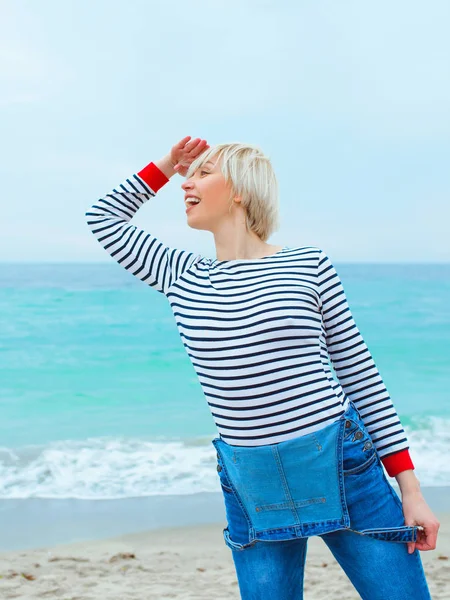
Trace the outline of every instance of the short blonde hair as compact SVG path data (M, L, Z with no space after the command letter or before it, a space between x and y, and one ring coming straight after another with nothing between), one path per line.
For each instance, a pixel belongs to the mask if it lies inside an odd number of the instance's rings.
M231 199L235 196L241 196L241 206L245 209L247 229L253 231L264 243L279 227L279 198L278 183L270 160L257 145L234 142L219 144L211 147L198 156L191 164L185 178L190 178L194 172L209 160L218 159L224 179L231 184L232 194Z

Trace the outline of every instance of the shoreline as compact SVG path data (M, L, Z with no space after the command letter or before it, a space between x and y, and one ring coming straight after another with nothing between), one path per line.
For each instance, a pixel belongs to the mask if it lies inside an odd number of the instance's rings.
M198 526L225 522L225 511L221 492L203 492L194 494L158 496L109 500L43 499L37 498L0 501L0 553L10 551L31 550L46 546L56 546L62 544L93 541L150 531L157 531L168 528ZM450 511L450 486L422 486L422 494L434 513ZM397 487L393 486L396 492L400 493Z
M240 600L239 591L230 549L224 543L222 531L226 524L223 520L219 523L165 528L98 540L85 541L11 552L0 552L0 596L6 599L31 600L37 598L63 598L67 600L143 600L159 600L166 598L209 600ZM304 582L305 600L343 597L347 600L358 600L359 596L346 575L320 537L313 537L308 539L308 548ZM433 600L443 600L450 597L450 512L435 512L441 524L436 550L420 553Z

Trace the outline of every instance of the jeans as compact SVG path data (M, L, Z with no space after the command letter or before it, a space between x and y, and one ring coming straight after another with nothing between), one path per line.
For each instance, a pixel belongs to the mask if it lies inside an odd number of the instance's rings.
M231 549L242 600L300 600L303 596L303 581L308 537L315 534L322 538L363 599L378 600L431 599L418 549L408 555L406 542L416 540L417 528L405 526L401 500L385 476L381 461L355 405L350 400L346 411L337 421L319 431L277 444L254 447L229 446L220 438L214 438L213 443L217 450L217 468L224 499L227 521L224 531L225 542Z

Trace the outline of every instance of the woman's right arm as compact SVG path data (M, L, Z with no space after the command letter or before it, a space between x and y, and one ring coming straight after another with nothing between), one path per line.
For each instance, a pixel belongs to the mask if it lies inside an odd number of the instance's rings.
M174 163L178 161L178 155L167 156L155 163L151 162L141 170L127 178L101 198L86 212L87 223L95 237L110 255L128 271L161 293L166 294L172 284L200 255L194 253L165 246L157 237L129 223L132 217L145 202L156 196L158 190L162 188L177 171L173 169ZM190 154L191 162L195 157L195 147L198 154L205 149L198 145L194 147L194 154ZM183 148L193 148L187 145L184 138ZM186 156L187 149L184 154L180 153L180 156Z

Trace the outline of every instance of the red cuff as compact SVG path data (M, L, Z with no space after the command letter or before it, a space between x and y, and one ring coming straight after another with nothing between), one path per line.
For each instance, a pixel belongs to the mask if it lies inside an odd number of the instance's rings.
M402 471L415 468L411 459L408 449L403 450L381 458L381 460L389 476L393 477Z
M166 184L169 180L163 172L152 162L151 162L136 174L143 179L150 187L155 193Z

